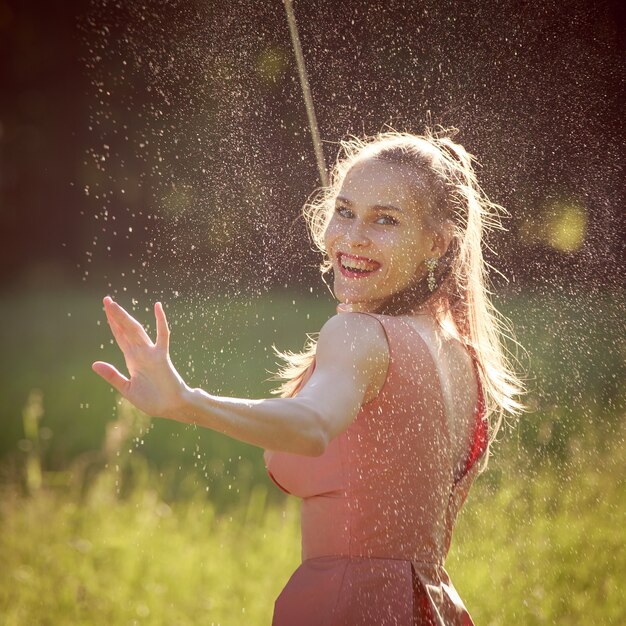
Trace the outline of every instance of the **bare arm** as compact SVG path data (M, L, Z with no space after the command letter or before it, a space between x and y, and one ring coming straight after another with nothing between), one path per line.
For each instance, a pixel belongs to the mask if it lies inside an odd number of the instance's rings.
M356 313L347 313L334 316L323 326L318 340L315 371L296 397L254 400L213 396L202 390L189 388L175 370L169 359L169 331L162 306L156 306L157 324L157 341L153 344L139 323L112 301L105 299L105 310L115 336L124 353L131 378L126 378L111 365L100 362L94 363L93 369L139 408L151 415L200 425L259 447L311 456L321 455L330 440L347 428L356 415L375 376L386 368L388 357L386 340L378 322L370 317Z

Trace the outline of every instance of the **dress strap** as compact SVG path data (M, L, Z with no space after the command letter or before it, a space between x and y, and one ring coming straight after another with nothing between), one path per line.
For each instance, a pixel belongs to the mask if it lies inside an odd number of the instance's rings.
M466 346L470 353L478 388L478 398L475 413L475 423L469 452L463 469L461 473L455 477L455 485L471 470L473 466L487 450L489 433L488 425L488 421L486 417L486 405L483 386L480 377L477 358L475 352L471 346Z

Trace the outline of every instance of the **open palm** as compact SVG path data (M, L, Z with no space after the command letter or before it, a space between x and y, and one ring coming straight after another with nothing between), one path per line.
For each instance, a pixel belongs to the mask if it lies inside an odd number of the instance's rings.
M142 325L107 295L103 301L108 322L114 337L124 356L130 378L125 377L111 364L100 361L92 363L92 369L112 386L123 396L139 409L153 417L174 417L174 413L181 402L183 392L188 389L182 378L172 365L169 355L169 342L170 334L165 314L161 302L155 303L155 313L157 329L156 343L152 342Z

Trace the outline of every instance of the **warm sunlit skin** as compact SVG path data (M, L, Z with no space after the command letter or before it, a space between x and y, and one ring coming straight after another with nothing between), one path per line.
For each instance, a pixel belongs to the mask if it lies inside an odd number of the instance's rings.
M155 343L151 340L141 324L131 316L108 296L103 299L106 316L113 335L124 356L130 377L123 376L113 365L99 361L93 363L92 369L114 387L135 406L149 415L167 417L170 409L175 405L186 386L182 378L175 369L169 357L169 347L170 333L166 317L161 303L157 302L154 307L157 327L157 337Z
M335 266L335 292L341 303L340 310L355 311L335 315L322 327L317 344L315 370L295 397L252 400L214 396L200 389L189 387L175 369L169 357L170 332L162 303L155 303L157 337L153 343L141 324L108 296L102 301L114 337L124 356L129 375L125 376L112 365L101 361L93 363L92 369L135 406L149 415L200 425L261 448L310 456L322 455L330 441L349 427L363 404L374 397L384 382L389 358L387 343L380 325L374 318L357 313L361 310L370 310L424 273L423 261L430 256L440 256L445 251L446 237L426 229L423 218L429 198L407 166L365 159L353 167L347 176L338 198L336 211L326 232L326 246ZM365 276L339 269L338 252L375 261L376 271Z
M156 302L157 338L154 344L140 323L108 296L103 301L107 318L116 341L123 353L130 377L123 376L113 365L97 360L91 368L139 409L154 417L162 417L213 429L234 438L263 448L309 456L321 456L330 440L349 426L370 391L370 383L386 371L386 343L376 321L366 316L347 314L333 316L321 329L318 344L315 371L296 397L253 400L213 396L202 390L188 387L173 366L169 357L169 329L162 305Z
M429 228L423 219L430 209L428 191L416 175L414 167L370 158L356 163L347 174L337 198L334 213L325 233L325 246L334 269L334 293L338 300L346 305L343 309L371 311L392 295L405 288L417 277L423 277L426 272L424 261L429 257L439 257L444 253L450 238ZM350 257L360 257L375 262L369 267L376 268L371 274L353 275L340 266L340 254Z

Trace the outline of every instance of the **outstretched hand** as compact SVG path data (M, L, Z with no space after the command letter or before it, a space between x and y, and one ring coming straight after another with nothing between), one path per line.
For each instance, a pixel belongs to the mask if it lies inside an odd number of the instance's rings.
M170 334L166 317L161 302L155 303L155 313L157 329L156 343L153 343L141 324L108 296L103 299L107 319L114 337L124 356L130 378L125 377L113 365L98 360L92 364L92 369L112 386L124 397L140 410L153 417L166 417L173 418L177 408L181 402L183 392L188 389L182 378L172 365L169 355L169 344Z

